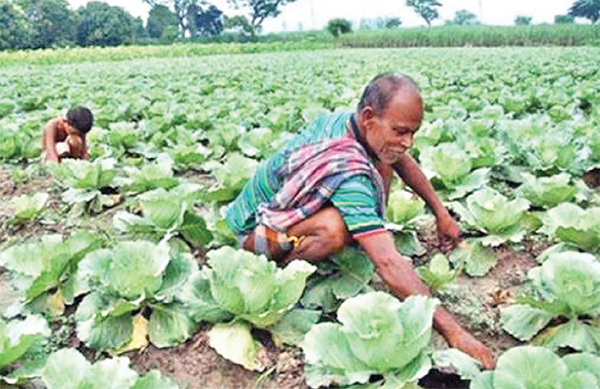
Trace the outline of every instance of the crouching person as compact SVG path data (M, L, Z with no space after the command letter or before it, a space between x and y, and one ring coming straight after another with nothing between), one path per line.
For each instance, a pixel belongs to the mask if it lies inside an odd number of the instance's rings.
M93 123L93 113L86 107L79 106L69 109L65 118L57 118L49 120L45 127L42 139L42 159L53 162L59 162L64 158L88 159L88 152L86 142L86 135L92 127Z
M226 210L226 222L238 234L240 246L257 254L262 254L283 264L298 258L314 262L322 260L339 251L352 242L357 242L376 266L378 272L396 296L402 299L414 294L430 295L430 292L417 275L409 258L402 256L397 250L391 233L385 230L383 217L388 193L394 172L426 202L436 216L438 232L442 244L448 248L460 242L460 231L456 222L443 205L419 166L407 151L412 144L414 135L421 125L423 113L423 104L418 86L411 78L404 75L383 74L372 80L366 88L355 112L336 111L309 124L281 150L260 165L239 196ZM479 360L485 368L493 368L494 360L488 348L460 326L452 314L440 307L434 314L434 326L450 344Z

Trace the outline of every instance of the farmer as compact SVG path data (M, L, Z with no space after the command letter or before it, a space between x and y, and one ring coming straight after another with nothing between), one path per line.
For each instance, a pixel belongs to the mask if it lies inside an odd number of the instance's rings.
M91 111L85 107L80 106L69 109L66 115L66 119L60 118L52 119L46 123L42 139L42 147L44 151L41 158L53 162L60 162L62 158L88 159L88 153L85 139L87 132L89 132L93 123L93 116Z
M417 163L407 152L422 121L423 105L418 85L406 75L382 74L373 79L366 88L355 113L337 111L322 117L307 126L280 151L261 164L236 200L227 209L226 218L229 225L238 234L240 247L283 263L298 259L316 262L342 250L344 246L357 242L374 263L381 277L400 299L415 294L429 295L429 290L415 273L410 259L401 255L396 249L392 235L384 227L384 210L394 171L419 195L424 199L437 218L437 228L443 250L459 243L460 231L456 222L442 204ZM485 368L493 368L494 361L489 350L458 324L455 318L443 308L438 308L434 315L434 327L445 337L449 344L477 358Z

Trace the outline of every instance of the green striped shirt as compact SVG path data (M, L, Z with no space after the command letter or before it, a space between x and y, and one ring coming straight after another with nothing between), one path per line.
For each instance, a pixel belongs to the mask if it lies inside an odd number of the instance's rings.
M284 148L262 163L239 195L226 210L226 219L229 226L239 235L248 234L257 226L256 215L259 204L268 204L274 197L283 184L277 173L291 152L305 145L345 137L352 137L351 132L348 127L348 121L352 113L345 111L337 111L326 115L323 115L305 126ZM339 211L348 230L353 236L383 228L383 221L377 211L377 192L374 184L364 175L358 175L346 179L333 194L329 200Z

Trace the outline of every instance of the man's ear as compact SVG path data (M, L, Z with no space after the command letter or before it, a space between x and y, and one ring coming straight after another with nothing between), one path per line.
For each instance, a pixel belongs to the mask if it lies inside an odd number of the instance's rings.
M373 108L369 106L367 106L362 109L360 113L361 117L361 121L363 126L365 130L367 130L371 127L371 123L374 118L376 117L375 112Z
M362 109L361 113L363 120L367 120L372 119L375 115L374 109L372 107L368 106L367 106Z

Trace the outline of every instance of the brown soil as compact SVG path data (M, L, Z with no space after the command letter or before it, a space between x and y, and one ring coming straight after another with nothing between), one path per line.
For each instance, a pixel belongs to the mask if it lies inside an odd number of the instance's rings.
M226 388L235 389L308 389L304 381L302 356L300 350L294 348L278 349L269 346L267 358L269 366L264 373L252 372L219 356L208 344L207 328L202 328L194 337L181 346L168 349L158 349L151 345L145 350L129 355L133 367L141 373L156 368L171 376L182 386L192 389L222 389Z

